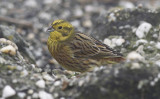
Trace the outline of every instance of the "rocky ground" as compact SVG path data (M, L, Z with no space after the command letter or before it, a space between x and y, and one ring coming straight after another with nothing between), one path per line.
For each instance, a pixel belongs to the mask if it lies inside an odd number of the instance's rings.
M0 1L0 97L10 99L30 99L34 98L47 99L121 99L159 99L160 83L160 30L160 10L157 8L160 1L156 0L146 1L145 0L139 1L134 0L128 1L114 0L99 0L99 2L88 0L43 0L5 0ZM45 32L48 26L54 19L65 19L72 23L78 30L83 32L86 34L91 35L117 50L123 53L126 58L126 61L121 63L116 64L111 67L103 66L95 69L91 72L83 74L76 73L65 70L61 67L58 64L50 55L46 45L46 42L49 35Z

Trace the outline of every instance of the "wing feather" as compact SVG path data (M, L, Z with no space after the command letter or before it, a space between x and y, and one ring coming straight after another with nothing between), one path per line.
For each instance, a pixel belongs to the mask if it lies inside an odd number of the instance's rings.
M90 57L95 55L99 53L100 51L100 50L96 45L91 38L86 35L85 35L81 33L76 33L76 35L70 45L74 55L74 57Z
M94 58L96 57L97 59L97 57L101 58L114 57L123 57L121 56L123 55L118 52L113 50L113 49L97 40L94 38L88 36L82 33L76 33L76 34L71 43L70 44L71 48L73 52L74 57L81 58L86 58L90 57Z

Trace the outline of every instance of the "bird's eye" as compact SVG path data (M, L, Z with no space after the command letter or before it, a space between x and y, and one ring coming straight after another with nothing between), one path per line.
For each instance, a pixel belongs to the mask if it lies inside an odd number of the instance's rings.
M62 26L59 26L58 29L62 29Z

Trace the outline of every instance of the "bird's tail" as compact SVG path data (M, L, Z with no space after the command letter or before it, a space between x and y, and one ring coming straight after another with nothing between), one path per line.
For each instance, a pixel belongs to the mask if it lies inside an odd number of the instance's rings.
M100 63L103 65L109 64L113 64L118 63L125 60L125 58L123 57L109 57L111 58L106 58L100 59Z

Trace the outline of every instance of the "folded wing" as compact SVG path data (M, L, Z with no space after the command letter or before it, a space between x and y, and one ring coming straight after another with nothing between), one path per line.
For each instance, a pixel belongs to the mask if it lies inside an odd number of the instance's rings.
M122 57L122 54L118 53L120 52L115 51L108 46L93 38L86 35L82 33L76 33L76 35L73 39L70 45L73 52L74 57L81 58L103 58L118 57Z

